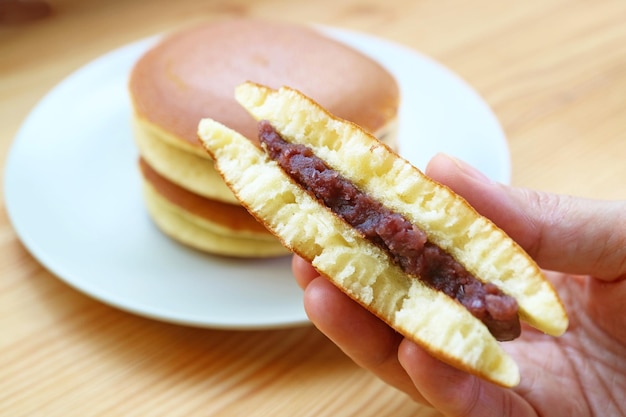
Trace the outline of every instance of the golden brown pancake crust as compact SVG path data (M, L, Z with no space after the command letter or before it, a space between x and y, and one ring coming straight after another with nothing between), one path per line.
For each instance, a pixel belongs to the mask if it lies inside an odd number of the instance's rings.
M155 189L161 195L173 204L175 204L191 214L221 225L226 228L235 231L248 231L256 233L272 235L242 207L209 199L190 192L179 186L169 181L160 175L153 169L141 158L139 162L141 171L144 177Z
M133 69L129 86L135 110L140 116L193 145L200 147L196 134L199 119L210 117L252 139L256 138L256 122L233 99L234 87L248 80L275 87L289 85L300 90L313 98L336 115L358 124L370 131L376 132L396 117L399 101L398 85L391 74L378 63L351 48L322 35L314 29L299 25L248 19L237 19L209 23L178 32L166 38L142 57Z

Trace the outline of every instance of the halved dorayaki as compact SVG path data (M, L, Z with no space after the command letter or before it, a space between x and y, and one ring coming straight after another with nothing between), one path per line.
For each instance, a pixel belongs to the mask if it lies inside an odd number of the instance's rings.
M459 196L431 179L358 126L335 117L302 93L287 87L276 90L250 82L237 87L236 98L260 123L261 147L211 119L201 120L198 131L200 139L215 161L217 169L240 202L292 251L309 260L315 268L346 293L406 337L416 342L437 358L503 386L515 386L520 378L518 366L495 339L504 328L504 339L510 339L519 331L518 318L550 335L560 335L567 329L568 319L558 296L533 260L510 238L490 221L480 215Z

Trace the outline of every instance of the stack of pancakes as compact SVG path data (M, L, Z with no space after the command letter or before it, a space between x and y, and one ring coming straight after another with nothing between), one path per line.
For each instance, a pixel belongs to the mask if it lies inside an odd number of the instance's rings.
M131 74L129 86L133 107L134 134L140 155L140 166L144 181L146 207L155 224L166 234L179 242L203 251L221 255L244 257L266 257L283 255L287 253L279 241L253 218L238 202L213 167L213 163L197 137L198 122L203 118L209 117L239 132L258 144L256 121L234 100L234 90L237 85L249 80L276 88L286 85L301 91L338 116L362 126L393 148L400 93L395 79L383 66L357 51L324 35L311 27L261 20L237 19L209 23L174 33L165 37L136 63Z

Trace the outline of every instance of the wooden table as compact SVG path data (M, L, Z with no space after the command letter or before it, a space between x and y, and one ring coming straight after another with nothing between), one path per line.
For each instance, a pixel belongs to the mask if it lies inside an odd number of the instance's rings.
M139 38L206 19L228 16L251 15L337 26L365 32L406 45L436 59L467 80L492 107L509 139L515 185L598 198L626 198L626 4L623 0L601 1L532 0L523 2L483 0L469 2L388 0L383 2L353 0L315 1L258 0L254 2L198 1L101 1L51 0L52 14L34 21L0 25L0 160L4 163L15 133L38 100L68 74L101 54ZM138 317L101 303L71 288L46 270L19 242L2 203L0 207L0 416L169 415L254 416L427 416L432 412L413 404L408 398L356 367L313 327L259 331L231 331L185 327Z

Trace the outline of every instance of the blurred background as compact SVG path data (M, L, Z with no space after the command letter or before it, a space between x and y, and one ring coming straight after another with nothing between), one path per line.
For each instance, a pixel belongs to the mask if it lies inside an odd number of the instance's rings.
M524 2L479 0L470 2L454 0L434 1L361 1L343 0L326 4L303 1L176 1L107 1L49 0L41 18L23 21L4 12L0 29L0 76L4 79L0 111L4 120L20 121L44 93L72 71L103 53L137 39L209 19L249 15L342 27L365 32L398 42L432 57L451 69L472 85L494 110L511 142L514 167L524 166L523 180L513 168L513 183L560 192L584 194L593 197L612 197L600 186L616 174L602 169L608 163L617 166L626 152L624 148L608 150L602 147L603 141L624 133L593 117L600 108L607 118L622 118L624 105L626 44L622 27L626 17L624 2L603 0L590 4L585 1L551 1L533 0ZM530 140L542 143L531 159L520 160L516 156L518 147L526 149ZM585 169L558 165L559 157L584 160ZM26 84L30 87L7 103L8 94ZM592 152L584 145L591 137L599 143ZM556 136L568 138L566 147L551 139ZM3 157L10 141L5 138L0 147ZM22 3L12 0L1 0L3 10L11 3ZM5 135L11 136L19 125L14 125ZM35 7L33 14L41 13L41 7Z

